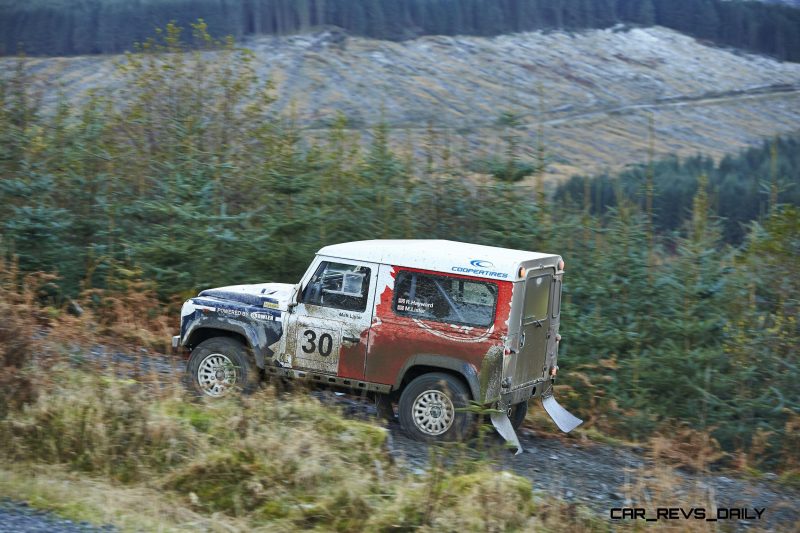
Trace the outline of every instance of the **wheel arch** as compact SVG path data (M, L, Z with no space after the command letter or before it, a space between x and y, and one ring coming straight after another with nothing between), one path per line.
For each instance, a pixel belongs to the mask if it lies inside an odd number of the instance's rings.
M399 393L414 379L424 374L436 372L447 373L461 380L470 392L473 400L478 401L480 397L480 386L476 369L465 361L453 357L433 354L419 354L409 359L398 374L398 378L393 386L393 393Z
M216 337L224 337L236 339L252 352L254 356L256 364L259 368L264 368L265 364L265 356L271 355L268 348L260 348L251 338L250 333L243 327L238 327L234 324L219 323L206 325L192 329L187 336L183 345L191 350L204 341Z

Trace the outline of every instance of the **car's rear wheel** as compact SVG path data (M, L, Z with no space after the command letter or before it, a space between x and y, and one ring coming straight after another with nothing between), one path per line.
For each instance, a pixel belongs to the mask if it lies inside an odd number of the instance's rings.
M510 407L508 415L510 420L511 424L515 431L519 429L522 425L526 417L528 409L528 402L524 401L514 405Z
M401 426L407 434L416 440L429 442L443 440L456 440L463 439L471 428L473 417L470 413L461 410L469 406L470 395L462 381L454 376L443 373L429 373L417 377L406 386L401 395L398 407L398 414Z
M206 340L199 344L191 353L187 366L187 380L194 391L199 395L217 398L227 395L234 391L251 392L258 386L259 374L247 347L237 340L229 337L215 337Z

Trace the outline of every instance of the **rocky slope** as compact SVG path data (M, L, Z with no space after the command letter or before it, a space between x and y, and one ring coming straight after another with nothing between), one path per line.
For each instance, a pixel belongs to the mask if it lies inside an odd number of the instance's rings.
M346 114L355 128L368 128L383 117L397 130L397 145L404 145L406 132L418 137L421 145L429 124L448 133L451 142L475 159L502 153L501 130L496 121L502 111L518 112L523 122L519 132L528 158L534 156L538 132L542 130L548 158L547 174L554 177L616 169L647 159L649 115L654 117L656 154L676 153L690 155L701 152L718 157L768 137L800 130L800 65L705 45L692 38L663 28L616 29L580 32L535 32L486 38L472 37L426 37L404 42L377 41L330 32L284 37L261 37L244 44L255 51L258 72L276 82L279 98L275 106L285 111L294 103L303 126L311 130L323 129L339 111ZM74 96L89 88L114 84L114 57L90 57L30 59L31 68L41 76L46 98L53 102L57 87ZM0 59L0 71L12 69L13 59Z

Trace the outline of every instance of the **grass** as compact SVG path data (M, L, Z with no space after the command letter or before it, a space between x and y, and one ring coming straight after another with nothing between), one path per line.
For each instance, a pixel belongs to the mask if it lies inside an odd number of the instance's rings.
M225 519L226 527L218 519L201 514L185 504L179 496L142 485L127 486L116 484L106 479L76 473L61 465L44 465L33 463L12 464L4 464L0 469L0 495L18 500L27 501L32 507L51 511L65 518L77 521L85 521L98 525L113 524L123 530L140 531L229 531L233 529L245 529L246 524L231 518Z
M158 387L126 379L118 379L106 372L60 364L51 367L34 400L9 412L0 425L0 495L28 501L34 506L50 509L70 519L115 525L124 530L295 531L609 531L610 525L605 515L534 491L530 480L499 468L492 460L464 452L464 446L434 447L426 470L411 472L394 462L387 452L387 430L371 422L346 419L338 410L301 393L277 393L267 387L250 396L210 400L194 398L176 383ZM706 489L695 487L686 495L683 480L663 458L672 458L668 442L653 442L652 464L631 478L637 480L623 489L627 498L653 506L673 506L684 500L710 508L714 504ZM711 531L713 526L704 522L680 523L694 531ZM640 523L613 524L617 529L636 530ZM647 525L668 530L669 523Z
M800 470L793 470L782 473L778 478L778 483L785 486L796 490L800 490Z
M386 451L386 430L376 424L346 419L336 410L302 394L278 394L267 388L247 397L210 401L195 398L176 385L157 389L128 379L120 380L104 372L81 370L62 363L51 368L35 399L0 419L0 455L5 465L0 494L50 508L71 518L138 530L191 528L210 519L221 529L244 529L346 531L432 530L441 531L498 531L527 529L535 520L544 520L541 507L535 505L530 481L497 468L489 460L435 461L423 474L412 474L396 465ZM141 505L148 500L159 501L158 506Z

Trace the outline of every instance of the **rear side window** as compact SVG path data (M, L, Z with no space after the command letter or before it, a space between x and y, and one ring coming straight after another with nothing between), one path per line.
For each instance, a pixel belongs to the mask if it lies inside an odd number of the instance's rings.
M396 314L409 317L462 325L487 327L493 324L498 290L497 284L404 271L397 273L395 284L393 308Z

